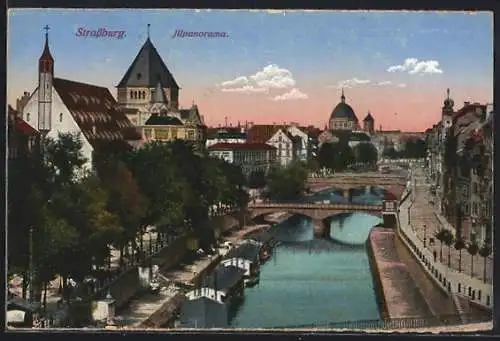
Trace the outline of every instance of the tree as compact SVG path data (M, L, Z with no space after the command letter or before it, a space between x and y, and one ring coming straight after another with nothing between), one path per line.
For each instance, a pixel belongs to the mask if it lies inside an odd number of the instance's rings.
M375 146L371 143L360 143L354 148L354 152L356 156L356 161L360 163L363 163L373 165L377 163L378 156L378 152Z
M335 160L337 152L337 151L334 144L332 143L323 143L320 148L319 150L318 157L318 161L319 165L321 168L326 167L324 168L335 170L336 168L336 164Z
M444 237L443 235L443 240L444 244L448 247L448 265L450 268L451 264L451 245L453 244L454 240L453 234L448 230L445 230Z
M478 245L475 239L476 238L473 238L468 246L467 250L468 252L471 256L471 277L475 276L474 275L474 256L478 253L479 249Z
M137 234L140 236L140 248L143 252L143 232L147 222L146 219L149 207L149 200L141 191L136 180L124 162L114 157L102 157L97 159L96 166L99 178L103 186L109 194L107 206L107 210L118 217L120 224L124 231L114 238L113 242L120 252L120 267L124 265L123 259L124 251L129 249L126 247L131 241L134 247Z
M442 252L443 244L447 237L447 230L446 230L442 228L436 233L435 237L440 241L440 261L442 264Z
M479 253L480 256L483 257L484 262L483 273L483 282L486 283L487 279L487 259L491 254L492 251L490 245L486 242L484 242L482 247L480 248L478 253Z
M296 162L285 168L278 169L270 173L268 177L268 183L266 196L270 199L275 200L296 200L302 198L303 195L306 189L307 177L307 170L304 164L299 162Z
M398 151L393 147L388 147L383 150L383 157L391 159L394 159L398 157Z
M250 173L248 181L249 188L264 188L266 185L266 178L265 174L262 170L258 170Z

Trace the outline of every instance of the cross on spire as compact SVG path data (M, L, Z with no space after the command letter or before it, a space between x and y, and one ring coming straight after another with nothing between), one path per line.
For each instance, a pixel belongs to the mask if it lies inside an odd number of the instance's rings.
M48 32L50 29L51 28L47 25L46 25L42 28L46 31L45 32L46 39L48 39Z

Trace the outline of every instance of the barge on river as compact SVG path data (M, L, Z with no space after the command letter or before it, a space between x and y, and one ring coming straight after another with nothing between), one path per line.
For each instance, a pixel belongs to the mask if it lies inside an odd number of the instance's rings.
M261 246L253 243L245 243L235 247L228 252L220 263L221 265L226 267L231 266L235 266L243 270L244 270L244 282L246 286L251 286L258 283L260 274L260 254Z

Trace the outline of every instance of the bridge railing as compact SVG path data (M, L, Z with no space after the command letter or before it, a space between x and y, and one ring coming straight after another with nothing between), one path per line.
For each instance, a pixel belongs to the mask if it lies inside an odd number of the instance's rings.
M327 322L311 324L298 325L294 325L274 327L271 329L382 329L380 330L401 329L426 328L455 325L460 324L456 321L465 320L470 322L467 323L482 323L492 321L492 313L485 313L484 315L470 314L465 314L461 315L457 314L449 315L443 315L424 317L413 317L393 318L373 320L345 321L343 322Z
M377 210L381 210L384 206L380 204L363 204L359 203L343 204L328 204L296 203L292 203L270 202L268 203L252 203L247 206L250 208L279 208L318 209L322 209L349 210L354 208L358 209Z

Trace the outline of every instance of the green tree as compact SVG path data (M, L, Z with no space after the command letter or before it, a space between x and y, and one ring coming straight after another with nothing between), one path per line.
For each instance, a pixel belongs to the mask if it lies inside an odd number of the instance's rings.
M123 255L128 249L127 245L131 242L134 249L136 237L139 233L140 241L140 250L144 251L143 242L143 234L148 222L147 217L149 206L149 200L142 192L135 178L124 162L114 157L105 156L98 158L96 164L97 172L103 186L109 194L107 206L107 210L118 217L120 224L123 229L123 233L121 233L114 238L113 243L120 252L120 266L123 267L124 263Z
M399 155L397 150L393 147L388 147L383 150L383 157L390 159L394 159L398 157Z
M356 156L356 162L361 163L373 165L377 163L378 156L378 152L375 146L371 143L360 143L354 148L354 152Z
M266 195L270 200L296 200L302 198L307 188L307 169L303 163L299 162L295 162L285 168L281 168L274 171L269 174Z
M320 168L325 168L333 170L337 169L337 164L336 160L338 151L335 144L331 143L323 143L320 148L319 150L318 157L318 161Z
M249 176L248 183L249 187L254 189L259 188L264 188L266 185L266 177L264 172L260 170L256 170L258 171L251 172Z

